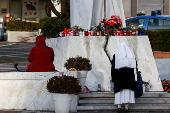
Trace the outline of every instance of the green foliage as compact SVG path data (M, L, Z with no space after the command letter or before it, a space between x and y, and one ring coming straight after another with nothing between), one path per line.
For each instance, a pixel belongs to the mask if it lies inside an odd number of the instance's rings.
M141 31L145 32L145 29L142 27L138 27L139 28L136 30Z
M153 51L158 51L158 46L157 42L158 38L158 31L156 30L146 30L145 33L145 35L148 35L150 41L151 47Z
M52 93L62 93L73 94L77 94L81 92L81 86L79 85L79 81L77 80L78 79L71 76L61 75L63 76L55 76L49 79L49 81L47 81L47 87L46 87L49 92Z
M45 18L41 18L39 21L39 24L40 28L44 25L46 21L47 21L52 17L43 17Z
M59 36L60 32L61 32L65 29L63 28L70 28L70 19L69 19L62 13L57 17L52 17L47 21L45 22L41 28L42 29L41 33L42 32L44 37L50 38L54 38Z
M164 51L165 52L170 51L170 30L147 30L145 34L146 35L148 35L151 45L153 51Z
M157 42L158 46L158 49L162 51L170 51L170 30L159 30L158 34L158 38L159 37Z
M79 56L78 56L74 58L69 58L65 64L64 63L64 68L65 66L67 70L68 68L68 70L72 68L75 68L77 71L86 70L88 71L92 69L92 64L90 64L90 60L87 58L83 58Z
M143 82L142 80L143 84L148 85L150 84L150 79L148 82L144 81Z
M38 23L29 22L18 20L12 20L8 22L7 25L7 30L12 31L29 31L38 30L40 28L38 24Z

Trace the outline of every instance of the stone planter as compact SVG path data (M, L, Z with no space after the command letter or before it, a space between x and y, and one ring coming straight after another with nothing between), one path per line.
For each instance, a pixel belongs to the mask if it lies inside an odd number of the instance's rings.
M17 31L8 31L8 37L7 41L10 42L22 42L20 41L29 42L35 42L36 40L35 36L36 37L35 35L38 35L38 30L36 31L31 32Z
M158 51L153 51L154 58L158 58L156 59L160 58L158 59L170 58L170 52L166 52Z
M82 89L82 93L85 85L85 84L88 71L78 71L82 74L80 75L80 79L81 89L82 87L81 91Z
M145 85L143 83L143 93L145 93Z
M73 94L65 94L55 93L51 93L51 97L54 102L55 108L55 113L69 113L71 105L71 102L73 98Z

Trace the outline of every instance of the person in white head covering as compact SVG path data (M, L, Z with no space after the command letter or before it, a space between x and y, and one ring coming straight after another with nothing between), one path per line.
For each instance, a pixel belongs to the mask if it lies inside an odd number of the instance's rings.
M121 111L121 104L125 104L125 108L124 111L127 112L129 111L129 103L135 103L135 97L134 93L135 89L135 79L134 68L136 68L136 63L135 56L133 52L129 46L124 42L121 42L118 47L116 51L115 55L113 55L112 66L111 73L112 81L114 84L115 101L114 102L115 105L118 105L118 113L122 112Z

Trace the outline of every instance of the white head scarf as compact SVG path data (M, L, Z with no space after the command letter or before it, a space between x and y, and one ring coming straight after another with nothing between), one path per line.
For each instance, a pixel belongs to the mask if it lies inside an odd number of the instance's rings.
M133 52L130 47L125 43L127 42L121 42L119 45L117 51L116 49L115 58L115 69L124 68L122 67L136 68L136 63L135 56Z

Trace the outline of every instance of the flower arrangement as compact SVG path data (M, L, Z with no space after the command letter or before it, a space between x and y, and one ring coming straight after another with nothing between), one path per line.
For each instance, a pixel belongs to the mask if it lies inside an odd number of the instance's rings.
M136 24L132 23L130 23L129 26L130 26L130 30L136 30Z
M170 80L167 80L165 79L160 81L162 81L162 83L164 91L165 92L166 92L170 93Z
M88 71L92 69L92 64L90 64L90 60L87 58L83 58L79 56L78 56L74 58L71 58L67 59L66 64L65 62L64 67L67 67L65 68L69 70L74 68L78 71L80 71L84 70Z
M80 28L78 27L80 26L75 25L70 29L74 32L79 31L84 31L84 29Z
M150 79L148 82L144 81L142 81L144 85L150 85Z
M146 32L145 31L144 27L143 29L143 24L142 24L138 26L138 31Z
M81 86L79 84L80 81L78 79L71 76L61 75L63 76L55 76L49 79L49 81L47 81L47 87L46 85L47 90L51 93L62 93L73 94L77 94L81 92Z
M102 30L105 36L106 35L113 35L113 30L115 30L121 27L122 25L122 20L118 17L120 16L112 15L110 19L106 20L107 19L103 19L99 24L100 25Z

